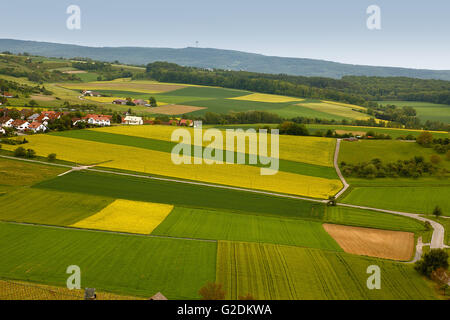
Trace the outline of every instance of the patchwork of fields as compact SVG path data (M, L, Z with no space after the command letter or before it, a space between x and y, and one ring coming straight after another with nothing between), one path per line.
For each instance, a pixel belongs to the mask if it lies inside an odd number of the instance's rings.
M386 260L371 259L343 253L341 246L324 230L323 223L328 222L415 232L423 232L423 225L414 220L393 215L346 208L330 208L323 204L240 191L81 170L61 176L40 176L28 182L34 186L6 186L0 220L5 221L35 223L31 226L0 222L0 255L9 258L0 263L0 277L64 286L67 277L65 270L69 264L79 265L83 273L82 286L118 294L145 297L161 292L170 299L198 299L198 289L208 282L222 283L228 299L249 293L257 298L284 299L371 299L375 298L422 299L436 299L433 290L411 267ZM372 264L380 265L383 273L383 286L381 292L367 291L365 269ZM7 160L39 168L48 166ZM66 229L40 226L40 224L66 227ZM129 234L114 234L115 230ZM26 195L27 201L20 201Z

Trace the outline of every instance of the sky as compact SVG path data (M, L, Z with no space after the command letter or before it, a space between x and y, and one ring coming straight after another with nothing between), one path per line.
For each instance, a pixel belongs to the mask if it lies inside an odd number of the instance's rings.
M213 48L236 50L276 56L320 59L355 64L450 70L450 1L446 0L284 0L166 0L162 1L146 0L43 0L35 1L16 0L3 3L0 21L0 38L43 41L91 46L127 46L180 48L195 46ZM69 16L66 12L69 5L77 5L81 10L81 30L69 30L65 24ZM366 22L369 16L366 11L370 5L377 5L380 9L381 30L368 30Z

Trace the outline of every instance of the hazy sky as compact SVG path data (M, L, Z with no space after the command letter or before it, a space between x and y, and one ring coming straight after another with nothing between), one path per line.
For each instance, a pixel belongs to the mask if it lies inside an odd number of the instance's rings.
M200 47L229 49L280 56L322 59L355 64L379 65L437 69L450 69L450 0L444 0L275 0L158 0L129 0L125 1L107 0L15 0L1 3L0 38L7 38L67 43L94 46L132 46L181 48L194 45L198 41ZM71 3L81 7L81 30L70 31L66 27L66 9ZM370 30L366 27L367 7L374 4L381 8L381 30Z

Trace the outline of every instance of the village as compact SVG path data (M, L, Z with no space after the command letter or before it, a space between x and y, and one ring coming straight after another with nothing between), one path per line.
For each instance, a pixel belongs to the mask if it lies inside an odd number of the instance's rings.
M163 121L155 119L144 119L144 117L132 115L128 112L125 112L118 117L113 119L113 115L99 114L88 114L78 117L73 117L74 113L65 111L45 111L35 112L34 109L24 108L20 110L13 108L2 108L0 111L0 135L8 136L43 133L51 131L54 124L58 122L62 122L62 119L70 119L70 129L81 129L95 127L102 127L114 125L153 125L157 124L175 126L193 126L193 121L186 119L171 119L167 121Z

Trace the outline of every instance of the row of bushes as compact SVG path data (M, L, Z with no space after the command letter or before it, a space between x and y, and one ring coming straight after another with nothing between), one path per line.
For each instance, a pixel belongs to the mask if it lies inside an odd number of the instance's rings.
M349 177L356 177L374 179L372 178L395 177L410 177L417 178L424 175L434 175L440 173L446 173L441 171L446 169L440 169L434 166L440 162L433 157L431 158L431 162L426 162L423 156L417 156L409 160L398 160L397 162L389 163L384 163L379 159L373 159L369 162L363 162L356 164L348 164L344 162L340 164L343 174Z

